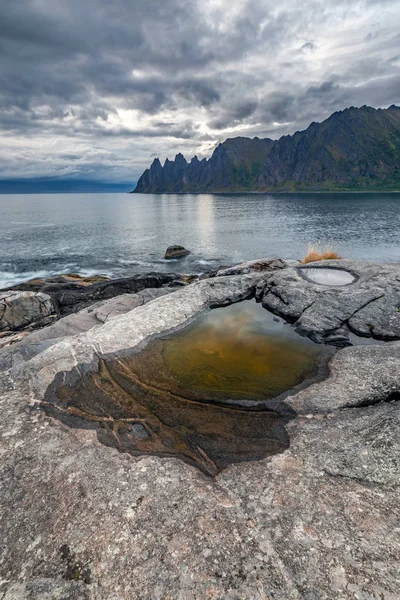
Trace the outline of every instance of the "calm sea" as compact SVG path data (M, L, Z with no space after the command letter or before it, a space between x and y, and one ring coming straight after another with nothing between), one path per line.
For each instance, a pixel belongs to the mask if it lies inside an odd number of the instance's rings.
M343 257L384 261L400 261L400 194L373 193L369 194L313 194L136 195L130 194L78 194L0 195L0 288L38 276L74 272L85 274L99 273L114 277L155 270L186 272L199 272L215 267L266 256L273 256L297 259L304 256L309 241L331 242ZM166 246L180 243L192 251L191 255L179 261L163 261Z

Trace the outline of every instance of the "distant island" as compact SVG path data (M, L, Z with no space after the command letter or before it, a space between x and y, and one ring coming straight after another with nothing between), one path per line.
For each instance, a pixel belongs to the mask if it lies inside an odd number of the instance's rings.
M183 193L261 191L387 191L400 190L400 107L393 105L386 109L376 109L366 106L359 108L352 107L334 113L322 123L311 123L306 130L282 137L278 140L240 137L228 139L216 147L211 157L200 160L195 155L189 163L180 152L173 161L167 159L163 166L157 157L149 169L143 172L133 193Z

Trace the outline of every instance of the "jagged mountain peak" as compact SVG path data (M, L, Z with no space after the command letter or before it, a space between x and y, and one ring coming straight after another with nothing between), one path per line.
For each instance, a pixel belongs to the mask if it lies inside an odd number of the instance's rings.
M187 160L186 159L182 153L178 153L175 157L175 163L178 164L185 165L187 164Z
M400 189L400 108L393 104L387 109L377 109L365 105L359 108L353 106L334 113L321 123L312 122L306 130L283 136L279 140L239 137L230 138L218 144L209 159L203 158L200 162L195 155L189 163L181 153L177 154L174 161L166 160L163 168L158 158L153 161L151 168L146 170L138 182L135 192L153 193L163 192L186 192L290 190Z

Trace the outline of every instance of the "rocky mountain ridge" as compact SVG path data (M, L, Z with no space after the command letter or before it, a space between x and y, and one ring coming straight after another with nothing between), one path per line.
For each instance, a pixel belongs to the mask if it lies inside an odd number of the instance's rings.
M365 106L358 108L352 107L334 113L322 123L311 123L306 130L282 137L278 140L240 137L231 138L218 145L210 158L199 160L195 155L189 163L180 152L173 161L167 159L163 166L157 157L150 167L141 175L134 193L183 193L249 191L346 190L400 190L400 107L393 105L386 109L376 109Z

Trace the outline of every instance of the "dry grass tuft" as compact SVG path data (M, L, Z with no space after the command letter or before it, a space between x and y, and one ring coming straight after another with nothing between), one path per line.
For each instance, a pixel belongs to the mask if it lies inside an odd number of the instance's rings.
M307 255L305 257L302 262L302 264L305 264L318 261L338 259L342 259L342 257L329 245L322 246L320 242L314 243L316 244L309 243Z

